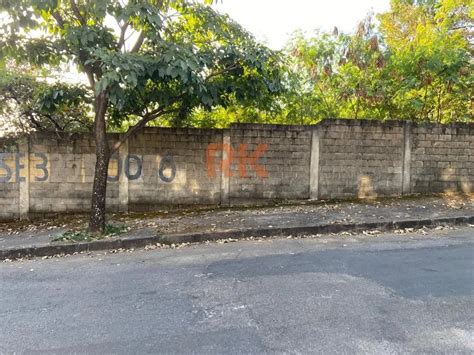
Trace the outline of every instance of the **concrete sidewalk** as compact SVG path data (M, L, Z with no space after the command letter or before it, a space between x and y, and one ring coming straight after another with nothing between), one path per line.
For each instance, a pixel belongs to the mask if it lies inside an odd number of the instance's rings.
M31 256L40 256L106 249L138 247L158 243L181 243L220 239L286 235L305 235L370 230L388 230L447 224L457 224L474 223L474 202L470 199L433 197L390 199L368 202L319 202L295 205L253 208L240 208L186 211L167 213L116 215L110 216L109 222L127 225L130 230L122 235L91 242L70 243L52 241L66 231L85 228L87 218L83 216L66 216L58 219L41 221L29 224L22 223L0 224L0 259Z

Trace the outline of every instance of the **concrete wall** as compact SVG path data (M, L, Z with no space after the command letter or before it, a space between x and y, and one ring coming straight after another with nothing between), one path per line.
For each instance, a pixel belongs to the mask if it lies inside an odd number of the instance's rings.
M308 199L310 195L309 183L310 175L311 129L304 126L258 125L247 124L232 127L230 131L230 141L235 154L233 161L230 180L230 189L229 196L231 204L236 204L268 199ZM260 173L258 169L253 169L248 161L255 152L259 153L258 164L261 168ZM245 166L245 174L241 171Z
M408 122L349 120L327 120L315 126L290 126L239 124L225 130L148 128L129 140L111 160L107 198L109 211L144 211L175 205L226 205L259 203L277 200L289 200L380 197L414 193L453 192L472 193L474 182L474 124L434 125L414 125ZM90 203L95 160L93 138L87 135L74 135L63 137L51 134L36 134L26 139L15 141L0 140L0 219L5 220L52 213L70 213L87 211ZM110 142L118 140L118 135L110 135Z
M37 134L30 137L29 142L29 169L30 173L29 184L29 213L33 215L44 214L52 212L78 212L87 210L90 206L90 202L95 164L95 150L93 138L89 136L77 135L60 138L51 134ZM118 211L119 198L118 193L118 184L112 182L108 184L107 199L109 211ZM113 176L116 170L116 165L113 160L110 165L109 175Z
M455 125L447 126L433 125L417 126L413 127L412 132L411 173L411 191L416 193L439 192L452 192L461 191L468 193L473 192L474 174L474 125Z
M382 123L377 121L344 120L324 121L320 127L320 161L319 198L326 199L337 198L368 197L402 195L403 166L404 156L404 122L395 122Z
M220 176L208 179L206 164L208 146L215 144L222 144L223 134L222 130L204 129L184 129L146 128L143 133L131 138L128 143L129 167L129 175L137 175L128 177L128 202L130 210L151 210L156 209L158 205L190 204L213 205L220 203L220 193L221 181ZM142 173L138 176L139 167L137 165L141 159L142 165ZM216 159L220 160L219 150L216 150ZM122 152L122 161L128 152ZM126 168L125 161L122 168ZM120 176L126 180L127 176Z
M19 181L23 177L18 175L19 170L16 169L16 157L18 157L18 150L19 148L17 142L0 139L0 220L6 220L19 217L20 212L19 208L20 194L20 185Z

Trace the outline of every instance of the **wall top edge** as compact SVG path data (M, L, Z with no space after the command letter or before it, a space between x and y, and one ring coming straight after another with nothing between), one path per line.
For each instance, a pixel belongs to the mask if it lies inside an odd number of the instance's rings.
M201 134L205 135L212 134L222 134L225 132L231 132L237 130L279 130L283 131L287 130L300 131L311 130L320 127L325 127L333 125L339 125L369 127L401 127L407 125L414 127L437 128L461 128L474 129L474 122L442 124L429 122L416 122L405 120L383 120L385 121L366 119L332 119L325 119L314 125L290 125L280 124L248 123L234 123L228 128L181 128L159 127L146 127L137 134L149 134L165 133L186 134ZM36 132L29 136L32 140L39 139L71 140L86 139L94 140L92 133L67 133L45 132ZM20 139L26 137L14 138L0 137L0 146L10 144L16 142ZM118 139L121 133L108 133L109 139Z

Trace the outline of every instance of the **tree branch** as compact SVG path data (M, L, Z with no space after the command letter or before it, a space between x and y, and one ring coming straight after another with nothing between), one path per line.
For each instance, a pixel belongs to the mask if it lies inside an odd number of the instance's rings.
M91 125L84 121L77 118L73 118L64 124L63 130L65 130L75 122L76 122L82 127L87 128L85 129L90 130L92 129Z
M45 117L48 118L48 119L53 125L56 129L58 131L63 131L63 129L59 124L50 114L46 114Z
M76 0L70 0L70 4L73 12L75 16L79 22L82 26L86 26L87 24L84 17L82 16L78 7L75 1Z
M239 64L236 64L232 65L219 71L212 73L207 77L203 80L205 81L208 81L214 77L218 76L239 68Z
M62 17L59 13L60 12L56 11L51 14L52 16L56 21L58 25L62 30L64 27L65 22Z
M151 111L156 113L150 113L146 115L139 121L137 125L130 127L128 131L121 137L119 141L114 144L111 148L110 153L111 155L115 153L121 146L124 143L132 136L138 132L138 131L146 126L146 124L153 120L154 120L163 115L178 111L180 109L173 109L167 110L162 109L153 111Z
M474 25L470 24L465 24L467 25L461 25L455 26L449 29L452 31L459 30L472 29L474 26Z
M82 58L81 53L79 55L79 59L83 66L90 85L93 90L95 89L95 80L92 69L88 66L85 65L85 58ZM52 17L56 20L57 23L60 28L64 28L65 22L64 20L58 11L56 11L52 13ZM76 17L79 16L79 21L85 25L86 25L85 21L81 14L80 13L74 0L71 0L71 6L73 7L73 11L75 12L77 11ZM76 10L74 11L74 7Z
M137 40L135 44L130 51L131 53L135 53L139 51L145 39L145 35L143 31L141 31Z
M118 48L119 50L124 46L125 42L125 35L128 28L130 24L131 23L127 22L122 26L120 27L121 33L120 31L120 36L118 44Z
M27 117L27 121L29 119L30 123L31 122L35 125L37 129L43 129L42 125L38 122L34 116L34 113L32 112L23 112L20 116L20 117L23 116Z

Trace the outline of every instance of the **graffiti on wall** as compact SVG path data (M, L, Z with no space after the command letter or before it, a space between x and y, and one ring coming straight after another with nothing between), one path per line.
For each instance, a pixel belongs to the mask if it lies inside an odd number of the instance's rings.
M6 183L23 182L27 179L21 174L25 169L24 159L26 159L26 153L0 153L0 183ZM114 155L110 160L112 165L114 162L117 167L112 175L109 171L108 182L118 182L122 174L130 181L138 180L143 175L143 162L142 158L136 155L130 154L123 158ZM50 176L50 170L49 166L50 162L47 154L43 153L33 153L29 156L33 163L30 167L35 182L44 182L48 180ZM177 171L177 167L172 156L166 155L161 160L157 168L157 176L162 182L171 183L175 179Z
M14 181L17 182L25 182L25 177L21 175L21 171L25 168L25 164L20 161L26 157L26 153L0 153L0 183L6 183ZM48 158L46 154L42 153L33 153L32 156L40 160L40 161L34 164L33 168L40 173L35 173L35 181L41 182L42 181L47 181L49 177ZM13 160L13 168L8 162Z
M268 178L268 173L263 165L259 164L259 159L264 155L268 148L268 144L258 144L253 152L249 153L248 148L248 144L240 144L237 149L233 148L230 144L209 144L206 155L207 175L210 178L215 178L217 168L220 168L226 178L234 175L231 168L233 164L236 164L238 173L241 178L249 178L247 167L249 167L254 170L257 178ZM216 157L219 152L222 156L218 165Z
M248 167L255 171L257 178L267 178L268 174L264 166L259 163L259 159L264 155L268 148L267 144L258 144L253 152L249 153L248 144L240 144L236 149L229 144L209 144L206 153L205 169L209 178L217 178L217 170L221 170L225 177L232 177L233 173L231 168L233 164L237 167L238 175L243 178L249 178ZM110 162L108 181L112 183L119 181L122 176L131 181L139 180L144 173L143 158L137 155L130 154L124 157L115 155L111 157ZM24 182L26 179L24 175L26 167L25 163L26 153L0 153L0 183ZM48 181L50 174L50 161L47 153L33 153L29 155L30 163L29 169L35 182L40 182ZM157 176L162 183L173 183L177 174L177 166L172 155L166 154L155 167Z
M119 181L121 175L124 174L126 178L130 181L138 180L142 176L143 170L143 161L141 157L131 154L122 159L120 156L114 156L111 158L111 162L115 161L117 166L115 175L109 174L108 179L109 182L115 182ZM174 160L171 155L165 155L161 160L157 168L157 175L162 182L169 183L173 182L176 176L177 168ZM130 167L135 164L134 170Z

